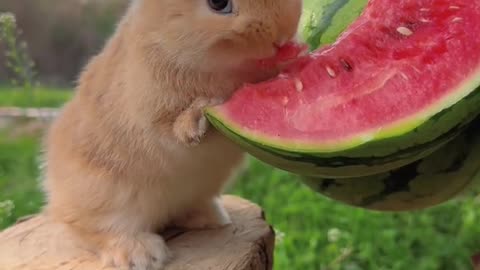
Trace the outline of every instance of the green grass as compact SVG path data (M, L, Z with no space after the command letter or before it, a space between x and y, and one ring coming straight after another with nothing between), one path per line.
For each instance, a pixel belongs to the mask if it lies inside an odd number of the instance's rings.
M259 204L265 209L267 218L284 237L276 243L276 269L349 270L402 270L411 268L418 270L464 270L471 269L469 257L480 248L480 210L480 198L470 195L424 211L395 214L378 213L351 207L332 201L313 192L302 184L293 176L278 170L274 170L260 162L253 160L248 171L237 184L233 192ZM349 253L342 259L343 252Z
M38 163L37 159L39 150L39 143L37 138L31 138L27 137L19 138L11 138L2 134L0 137L0 229L9 226L19 217L37 212L41 205L43 198L42 194L37 183L38 173ZM14 209L9 209L11 204L2 205L9 201L13 202Z
M43 195L40 191L37 181L38 175L39 138L31 137L14 138L7 136L5 131L0 131L0 229L7 227L20 217L37 212L40 208L43 201ZM37 88L34 93L33 102L31 102L29 94L21 89L17 89L10 86L0 86L0 107L4 106L8 107L12 106L25 107L59 107L72 97L73 92L61 89L41 88Z
M58 89L44 88L42 87L35 89L33 98L31 101L29 98L29 93L21 89L11 87L7 86L0 86L0 106L7 106L30 107L57 107L62 105L66 101L70 99L74 92L62 89Z

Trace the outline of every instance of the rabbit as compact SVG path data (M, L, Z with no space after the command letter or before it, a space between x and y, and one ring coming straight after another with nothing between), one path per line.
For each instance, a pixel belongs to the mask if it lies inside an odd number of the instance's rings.
M97 254L105 266L133 270L162 270L174 256L159 233L170 225L193 230L221 228L232 223L219 197L245 166L245 152L210 126L203 113L204 108L222 103L244 84L258 82L271 78L280 72L277 68L261 68L256 64L258 60L270 58L287 42L298 42L297 30L302 10L302 0L133 0L118 24L115 31L98 54L92 57L80 74L74 96L63 108L50 127L44 141L44 174L43 189L46 195L44 213L54 221L65 225L78 241Z

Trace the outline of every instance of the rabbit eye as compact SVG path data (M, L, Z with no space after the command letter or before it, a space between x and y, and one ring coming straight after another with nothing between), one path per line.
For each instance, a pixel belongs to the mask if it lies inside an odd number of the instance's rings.
M232 13L233 9L232 0L207 0L209 5L211 9L218 13L224 14L228 14Z

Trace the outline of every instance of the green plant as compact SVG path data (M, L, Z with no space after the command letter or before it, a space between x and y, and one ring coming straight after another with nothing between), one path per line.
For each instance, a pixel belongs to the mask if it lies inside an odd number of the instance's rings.
M33 103L36 72L35 71L35 64L28 52L28 46L26 42L20 39L21 33L17 26L15 15L6 11L5 13L0 13L0 41L3 45L5 49L6 63L6 67L10 70L13 75L11 82L14 85L23 89L25 94L29 97L29 103Z
M44 197L40 187L39 179L40 175L39 166L39 154L41 150L41 137L27 135L15 136L10 136L8 131L0 131L0 230L15 223L18 218L31 214L38 213L43 203Z
M15 207L13 202L10 200L0 201L0 223L4 222L6 220L12 216L12 211L13 211Z

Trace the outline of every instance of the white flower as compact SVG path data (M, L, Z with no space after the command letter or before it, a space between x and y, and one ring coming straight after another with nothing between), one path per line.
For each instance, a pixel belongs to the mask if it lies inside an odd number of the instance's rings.
M328 240L330 242L336 242L340 239L341 233L341 231L337 228L333 228L329 230L327 234Z
M15 25L16 23L16 19L14 14L10 12L3 12L1 13L0 14L0 24L6 24Z
M282 242L285 236L285 235L286 234L281 231L277 229L273 229L275 230L275 235L276 241L281 242Z

